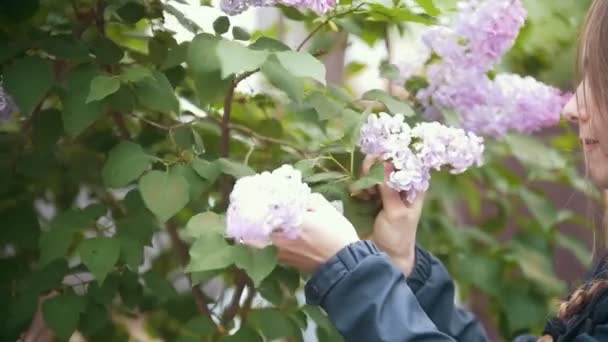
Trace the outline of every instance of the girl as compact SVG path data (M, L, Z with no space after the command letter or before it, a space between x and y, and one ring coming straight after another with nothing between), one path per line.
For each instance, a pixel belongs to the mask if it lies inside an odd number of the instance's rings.
M314 274L305 289L307 302L322 306L347 341L373 342L378 341L487 341L482 325L469 312L454 306L454 285L440 261L415 244L416 230L423 202L421 195L413 205L405 205L397 193L383 186L378 186L384 207L375 220L373 236L368 240L360 242L352 225L321 196L313 197L304 221L300 238L296 240L273 239L283 262ZM566 119L578 124L587 168L592 179L601 189L608 189L608 136L601 131L608 129L608 48L604 47L608 39L608 0L594 0L586 20L579 50L580 69L582 82L576 94L564 108ZM548 321L542 338L524 336L517 338L517 342L548 341L608 341L608 280L605 274L606 262L601 262L584 285L573 293L561 306L556 317ZM386 164L386 172L390 173L390 165ZM372 162L366 160L364 167Z

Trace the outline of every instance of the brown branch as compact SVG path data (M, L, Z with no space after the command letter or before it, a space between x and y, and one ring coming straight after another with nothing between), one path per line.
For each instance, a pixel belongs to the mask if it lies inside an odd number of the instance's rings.
M187 266L190 260L187 244L180 238L175 224L168 223L166 227L169 234L176 253L182 266L185 267ZM198 286L192 286L192 281L190 275L186 275L189 281L190 281L192 294L199 312L203 315L207 317L212 320L210 311L207 305L207 300Z
M248 276L238 269L235 274L236 282L236 287L229 306L225 310L222 317L221 322L222 325L225 325L229 322L233 320L239 310L240 299L241 299L245 286L246 282L243 276L247 277Z

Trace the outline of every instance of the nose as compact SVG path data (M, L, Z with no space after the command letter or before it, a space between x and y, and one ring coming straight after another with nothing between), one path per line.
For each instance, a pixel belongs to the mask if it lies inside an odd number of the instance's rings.
M563 109L564 116L569 122L576 123L586 122L589 120L589 116L586 111L584 104L580 102L575 94L570 99L566 104Z

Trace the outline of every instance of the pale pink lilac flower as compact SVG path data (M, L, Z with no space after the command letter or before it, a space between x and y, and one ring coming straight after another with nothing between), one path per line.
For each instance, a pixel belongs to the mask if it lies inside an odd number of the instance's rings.
M301 173L289 165L284 165L271 172L266 172L238 179L230 195L230 203L227 212L227 237L238 239L260 241L269 241L272 232L280 232L283 236L294 239L298 236L297 228L301 225L311 192L307 184L302 182Z
M457 36L464 38L470 58L476 65L490 67L501 59L502 55L512 47L521 28L524 24L527 13L520 0L502 0L472 1L458 2L459 9L455 23L455 31Z
M510 110L512 113L512 128L519 132L532 133L540 128L555 125L559 122L561 111L569 99L569 95L562 93L559 89L547 85L538 81L531 77L523 77L513 74L498 74L495 80L496 85L504 99L503 103L510 104Z
M428 190L431 169L439 170L445 166L449 167L451 173L462 173L474 165L481 166L484 149L483 139L472 133L456 128L445 126L437 122L419 123L412 129L405 123L403 115L390 116L384 112L378 115L372 114L361 128L359 145L363 153L376 156L391 162L395 169L388 177L387 186L400 192L403 199L411 203L419 194Z
M557 123L566 97L557 89L539 82L530 77L523 77L507 74L498 74L494 80L490 79L487 74L513 44L525 20L527 14L520 0L469 0L458 2L458 10L453 27L432 29L424 35L423 41L440 59L427 67L426 76L429 86L417 92L417 99L424 105L427 118L436 120L440 111L447 110L455 112L460 118L463 127L476 133L501 138L510 131L529 133Z
M414 140L412 147L414 152L426 168L439 170L444 166L448 166L451 168L450 172L454 174L461 173L465 171L473 165L481 166L484 149L483 139L470 132L466 132L462 129L445 126L437 122L424 122L416 125L412 130L412 136Z
M378 116L374 115L370 115L366 123L361 127L359 144L363 153L378 156L394 150L402 146L408 146L410 142L410 127L405 123L403 114L392 115L385 113L380 113Z
M430 175L429 168L425 167L420 158L413 153L409 148L405 147L404 149L385 154L384 159L392 162L395 169L389 176L387 182L387 186L401 193L402 198L412 203L419 194L428 190L430 179Z

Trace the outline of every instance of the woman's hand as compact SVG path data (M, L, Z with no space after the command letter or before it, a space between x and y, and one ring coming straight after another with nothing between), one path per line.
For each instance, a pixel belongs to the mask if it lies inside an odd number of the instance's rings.
M369 238L382 250L388 254L395 263L405 274L409 274L413 269L415 262L415 253L416 233L424 201L425 194L419 194L412 205L402 200L399 193L383 184L374 189L370 189L372 194L379 192L382 202L382 208L376 217L373 228L373 232ZM365 158L362 167L362 173L367 174L372 166L377 160L369 156ZM393 170L393 165L389 162L384 162L385 168L385 180Z
M294 240L284 238L278 235L273 236L273 243L278 249L281 262L307 272L314 272L323 264L345 247L359 240L355 227L321 195L314 192L311 197L308 210L304 215L304 219L300 229L300 236Z

